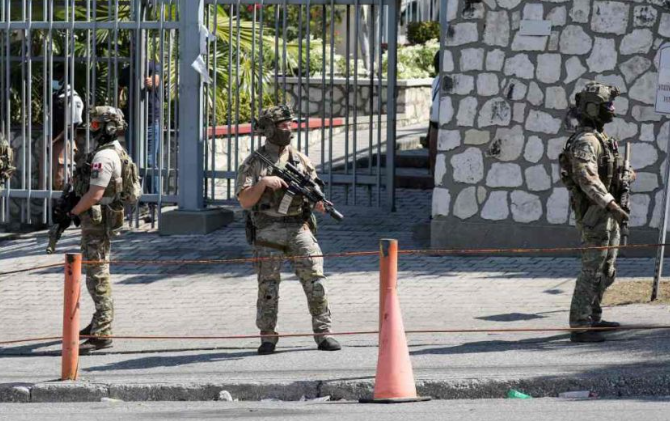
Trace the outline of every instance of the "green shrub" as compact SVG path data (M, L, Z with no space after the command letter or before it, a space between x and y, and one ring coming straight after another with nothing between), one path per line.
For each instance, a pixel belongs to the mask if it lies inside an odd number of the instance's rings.
M413 45L418 44L423 44L430 40L439 39L440 33L440 27L438 22L432 21L426 21L422 22L410 22L407 28L407 39L409 43Z
M435 76L433 62L434 57L439 48L439 42L435 40L427 42L422 45L402 46L398 48L397 57L397 75L398 79L429 78ZM383 72L387 72L387 55L385 54L383 60Z

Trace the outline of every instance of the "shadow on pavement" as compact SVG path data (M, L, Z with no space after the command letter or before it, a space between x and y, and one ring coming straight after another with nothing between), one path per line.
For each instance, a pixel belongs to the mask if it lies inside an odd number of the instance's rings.
M477 319L486 321L509 322L522 321L546 318L546 316L536 314L516 313L508 313L506 314L501 314L488 316L476 317L474 318Z
M570 333L565 333L544 337L529 338L515 341L503 340L496 340L471 342L449 347L430 347L422 350L410 351L412 356L427 355L451 355L488 353L510 351L540 351L568 347L578 347L585 356L589 353L601 353L622 352L640 354L649 354L656 364L661 361L670 361L670 333L666 330L645 330L641 331L629 330L606 332L608 340L603 343L575 343L569 342Z
M264 358L253 351L243 351L241 352L226 352L191 355L157 356L150 356L121 361L101 366L95 366L87 368L83 368L82 371L97 372L124 370L148 369L162 367L172 367L195 364L209 363L219 361L229 361L240 360L247 357L255 357ZM309 349L293 349L295 350L278 351L274 354L278 355L284 353L292 352L312 351Z
M61 354L60 350L40 351L38 349L47 348L61 344L61 340L54 340L56 341L41 342L18 346L8 347L0 347L0 358L6 357L29 356L60 356Z

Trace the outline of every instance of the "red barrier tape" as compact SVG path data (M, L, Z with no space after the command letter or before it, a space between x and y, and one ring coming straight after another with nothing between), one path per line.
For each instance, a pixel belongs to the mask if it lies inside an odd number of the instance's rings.
M334 336L377 335L379 331L353 331L351 332L309 333L293 333L270 335L262 335L258 334L246 335L208 336L145 336L117 335L103 336L81 335L80 338L130 339L128 340L225 340L265 338L274 337L278 338L297 337ZM625 331L648 330L659 330L670 329L670 325L649 325L647 326L622 326L615 328L602 327L580 328L551 327L545 328L511 328L489 329L434 329L406 330L405 334L468 333L506 333L561 332L584 331L590 330L597 331ZM61 340L60 336L55 337L45 337L31 338L8 341L0 341L0 345L28 342L35 342L51 340Z

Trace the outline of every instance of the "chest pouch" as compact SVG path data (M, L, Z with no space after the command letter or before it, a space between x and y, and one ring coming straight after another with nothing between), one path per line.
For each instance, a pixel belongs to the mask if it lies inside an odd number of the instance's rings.
M287 215L292 203L295 196L295 193L289 190L288 190L286 191L285 191L278 208L277 210L279 214L286 215Z

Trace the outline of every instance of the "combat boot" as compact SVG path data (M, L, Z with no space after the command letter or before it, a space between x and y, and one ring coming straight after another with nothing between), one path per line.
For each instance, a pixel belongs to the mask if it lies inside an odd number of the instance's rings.
M333 338L328 337L321 341L318 346L318 350L325 351L336 351L341 350L341 346L338 341L337 341Z
M108 348L112 347L112 340L110 339L94 338L90 338L80 345L79 350L80 355L88 354L92 351Z
M275 352L276 344L269 342L263 342L257 351L259 355L267 355L271 354Z
M604 320L600 320L600 321L592 323L592 327L605 328L617 328L621 326L621 324L617 322L606 321Z
M604 342L606 339L602 332L598 331L586 331L582 332L571 332L570 338L571 342L585 343L589 343Z
M80 335L88 336L91 335L92 324L89 324L79 332L79 336Z

